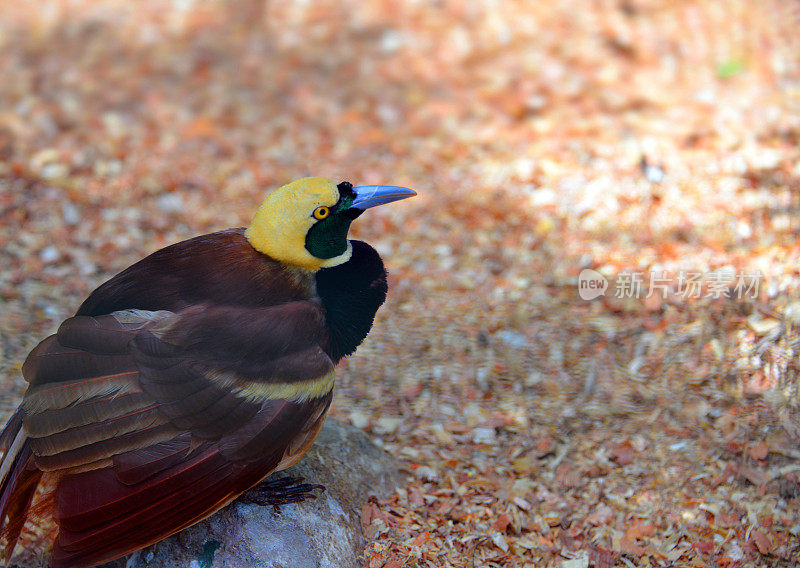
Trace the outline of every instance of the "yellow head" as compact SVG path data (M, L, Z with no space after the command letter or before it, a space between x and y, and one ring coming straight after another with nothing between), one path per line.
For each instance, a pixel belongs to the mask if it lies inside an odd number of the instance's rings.
M284 185L268 195L257 211L251 224L245 234L252 246L257 250L284 264L302 267L314 272L322 268L333 267L348 261L352 253L352 248L347 238L350 223L367 208L417 195L412 190L393 186L368 186L354 187L348 182L336 184L331 180L319 177L307 177Z
M268 195L256 212L253 220L245 234L252 246L262 253L285 264L298 266L314 271L326 266L334 266L347 261L351 253L350 243L345 243L346 251L329 258L319 258L311 254L306 247L306 239L311 227L318 222L326 210L329 217L340 198L336 184L331 180L319 177L309 177L294 181L277 189Z

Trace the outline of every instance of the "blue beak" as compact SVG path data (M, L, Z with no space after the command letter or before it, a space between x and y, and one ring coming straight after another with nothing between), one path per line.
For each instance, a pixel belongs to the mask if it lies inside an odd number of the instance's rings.
M404 199L417 195L415 191L407 188L395 186L371 185L366 186L359 186L353 187L356 197L352 203L351 208L362 210Z

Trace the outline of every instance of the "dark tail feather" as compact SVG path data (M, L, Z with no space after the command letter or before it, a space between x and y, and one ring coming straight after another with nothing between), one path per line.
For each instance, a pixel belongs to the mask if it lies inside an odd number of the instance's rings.
M0 434L0 450L5 454L1 460L0 458L0 464L5 459L5 455L8 451L9 447L13 444L15 438L22 428L23 416L21 409L18 408L16 412L11 417L3 430Z
M0 537L5 543L5 562L9 561L25 522L33 498L42 475L34 463L30 446L22 430L23 415L21 410L17 410L0 435L0 449L4 452L0 464Z

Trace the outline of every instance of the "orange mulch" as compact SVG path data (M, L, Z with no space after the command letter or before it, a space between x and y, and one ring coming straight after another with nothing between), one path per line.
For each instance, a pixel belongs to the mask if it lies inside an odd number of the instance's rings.
M340 369L333 415L364 429L401 460L409 482L388 500L366 503L361 516L368 541L363 563L370 568L433 567L794 566L800 557L800 332L800 35L800 9L790 0L559 2L354 1L126 2L77 0L0 5L0 341L4 412L16 406L25 388L18 371L25 354L75 308L94 286L148 252L199 233L245 224L267 189L304 175L414 187L420 197L363 216L353 233L379 248L391 272L391 295L366 343ZM585 268L609 280L605 295L589 301L579 297L579 276ZM687 291L680 278L696 274L699 287ZM630 275L641 276L643 290L633 294Z

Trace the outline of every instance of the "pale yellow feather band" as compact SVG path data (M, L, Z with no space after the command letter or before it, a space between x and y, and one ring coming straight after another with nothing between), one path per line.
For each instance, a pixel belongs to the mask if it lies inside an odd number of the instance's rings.
M212 382L219 386L228 389L235 395L257 403L281 399L300 402L322 397L328 394L334 386L335 379L334 370L318 378L287 383L263 381L245 381L233 374L227 373L209 373L205 376Z

